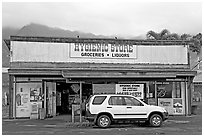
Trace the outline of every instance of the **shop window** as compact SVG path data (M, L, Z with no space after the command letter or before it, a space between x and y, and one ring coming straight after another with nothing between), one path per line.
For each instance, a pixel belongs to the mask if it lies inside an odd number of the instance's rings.
M29 105L32 105L32 102L35 103L37 102L38 106L38 108L42 108L42 101L43 97L42 88L42 84L40 83L17 83L16 86L16 99L15 97L16 103L16 117L30 117L30 115L32 112L31 106Z
M157 82L157 97L160 98L172 98L172 89L173 85L172 82Z
M181 82L173 82L173 91L172 89L173 94L173 98L181 98Z
M149 82L149 92L148 97L151 98L155 98L155 82Z

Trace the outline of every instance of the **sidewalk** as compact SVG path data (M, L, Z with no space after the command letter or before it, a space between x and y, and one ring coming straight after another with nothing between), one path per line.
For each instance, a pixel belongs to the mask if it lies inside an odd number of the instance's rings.
M69 127L86 127L91 126L94 124L90 123L84 119L83 118L81 123L80 124L79 116L77 116L76 115L75 120L73 123L72 120L71 115L62 115L60 116L56 116L52 118L40 119L13 119L3 118L2 121L3 127L5 123L6 124L13 123L18 123L26 125L30 125L30 126L34 125L39 126L54 126L59 127L61 126L66 127L64 126Z

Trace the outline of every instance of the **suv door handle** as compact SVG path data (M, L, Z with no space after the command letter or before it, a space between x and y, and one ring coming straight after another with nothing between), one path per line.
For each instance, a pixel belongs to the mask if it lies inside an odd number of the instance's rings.
M106 107L109 108L113 108L111 107Z
M133 108L131 107L126 107L129 108Z

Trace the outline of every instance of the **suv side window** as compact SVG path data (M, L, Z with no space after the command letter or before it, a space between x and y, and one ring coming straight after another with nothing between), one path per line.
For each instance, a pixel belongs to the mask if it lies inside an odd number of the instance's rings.
M103 103L106 98L106 96L96 96L93 101L92 104L95 105L99 105Z
M136 99L132 97L124 97L126 105L129 106L143 106L143 104Z
M111 98L110 96L109 102L108 100L109 105L125 105L124 98L125 97L116 96L112 96Z

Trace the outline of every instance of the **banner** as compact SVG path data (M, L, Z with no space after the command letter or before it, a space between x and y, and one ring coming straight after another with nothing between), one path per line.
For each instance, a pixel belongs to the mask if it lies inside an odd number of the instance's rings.
M121 94L132 95L138 98L139 99L144 99L144 84L116 84L116 94Z
M136 45L124 43L115 43L111 44L105 43L71 43L70 46L70 57L73 58L95 58L112 59L116 58L127 59L135 59L137 54L136 49Z

